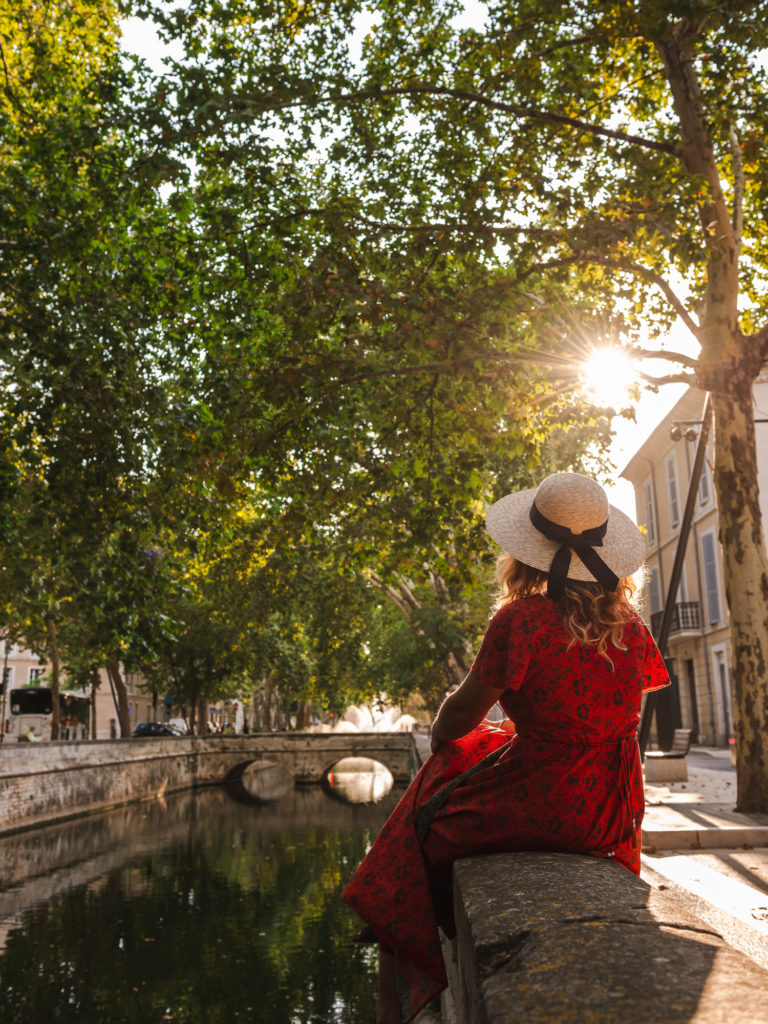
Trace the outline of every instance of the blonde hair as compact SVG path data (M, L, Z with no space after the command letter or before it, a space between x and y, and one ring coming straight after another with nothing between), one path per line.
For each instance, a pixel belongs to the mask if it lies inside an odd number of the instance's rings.
M577 644L592 647L614 667L608 652L609 645L624 652L627 648L623 641L624 626L636 615L631 601L638 587L631 577L623 577L615 591L607 591L601 584L567 579L562 597L557 601L563 626L570 639L569 647ZM500 607L525 597L545 592L549 573L527 565L508 555L502 555L497 564L497 578L500 584L497 603Z

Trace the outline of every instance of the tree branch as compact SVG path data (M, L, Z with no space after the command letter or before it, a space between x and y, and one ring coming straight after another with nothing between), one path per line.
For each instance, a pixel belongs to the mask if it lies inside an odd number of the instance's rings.
M631 261L611 259L596 253L582 252L572 256L535 264L530 268L530 272L541 270L556 266L565 266L580 263L591 263L618 270L626 271L645 278L658 287L663 293L672 307L683 322L696 339L700 340L699 328L690 315L667 281L660 275L651 269Z
M694 54L691 42L697 30L684 17L670 26L666 38L656 45L663 60L681 131L680 159L688 174L703 177L707 183L707 191L698 206L704 240L710 254L707 268L706 311L703 319L707 330L699 336L709 358L719 346L718 338L724 323L728 322L728 330L733 331L738 322L739 254L732 217L724 196L707 115L694 64Z
M612 260L603 258L593 253L589 262L595 262L608 267L614 267L631 272L650 281L660 289L671 306L695 338L699 339L699 328L690 315L682 302L665 279L655 271L642 265L626 260Z
M743 202L745 187L745 180L741 148L734 124L729 124L729 140L731 149L734 180L734 190L732 216L732 223L737 251L740 253L743 229Z
M499 101L470 91L444 86L414 85L380 90L359 90L354 92L287 101L283 103L265 104L266 109L282 109L301 106L317 106L331 103L344 104L364 100L381 100L393 97L427 95L460 99L519 117L563 125L590 134L611 139L669 155L679 156L678 147L671 143L659 142L628 133L611 129L550 111Z
M492 234L501 237L524 235L534 237L552 236L552 229L518 225L484 224L473 224L454 222L401 223L390 221L379 221L363 217L352 211L332 207L298 208L270 219L250 222L249 228L260 228L271 227L283 221L288 221L313 216L344 219L354 219L354 223L348 222L347 227L353 231L359 228L372 228L381 231L399 233L437 233Z
M768 325L754 334L746 338L747 342L752 342L757 348L761 363L768 359Z
M693 387L696 383L696 375L683 373L666 375L658 377L637 371L637 376L646 383L655 386L659 386L672 383L683 383Z
M678 352L674 352L667 350L653 350L641 349L633 347L631 351L633 355L643 359L661 359L680 364L688 367L695 370L699 364L697 359Z
M15 92L11 86L11 77L5 56L4 50L0 42L0 59L2 62L5 80L5 90L15 106L19 111L24 112L24 106L17 97Z
M408 622L412 622L413 614L422 608L420 603L416 598L408 582L399 575L395 584L385 582L374 570L368 569L364 574L365 578L374 586L386 594ZM420 629L418 632L423 633Z

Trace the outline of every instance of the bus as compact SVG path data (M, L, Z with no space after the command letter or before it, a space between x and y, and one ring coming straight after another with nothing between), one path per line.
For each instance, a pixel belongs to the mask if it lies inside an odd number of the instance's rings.
M49 687L25 687L10 690L3 711L4 720L1 724L4 740L26 741L31 740L50 740L53 715L53 694ZM75 740L88 739L91 707L90 698L79 693L66 691L59 694L60 721L59 736L60 740Z

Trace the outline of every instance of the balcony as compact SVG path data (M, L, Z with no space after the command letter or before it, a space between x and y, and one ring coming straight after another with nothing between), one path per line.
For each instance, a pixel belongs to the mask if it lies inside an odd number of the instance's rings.
M674 605L670 628L670 635L680 632L700 631L701 627L700 611L698 602L681 602ZM654 638L658 637L664 613L663 610L652 614L651 619L651 632Z

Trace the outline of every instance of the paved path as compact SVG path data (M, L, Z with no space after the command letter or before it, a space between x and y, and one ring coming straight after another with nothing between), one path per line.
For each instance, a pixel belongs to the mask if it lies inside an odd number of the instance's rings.
M729 944L745 953L763 967L768 969L768 815L743 815L734 810L736 799L736 772L731 764L729 750L697 747L688 754L688 782L646 786L646 813L643 825L643 878L654 887L670 891L691 911L718 931Z

